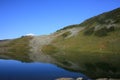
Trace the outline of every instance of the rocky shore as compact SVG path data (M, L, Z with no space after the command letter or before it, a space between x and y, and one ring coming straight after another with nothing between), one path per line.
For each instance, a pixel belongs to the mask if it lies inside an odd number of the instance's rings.
M80 77L75 79L73 78L59 78L55 80L86 80L84 78ZM107 78L100 78L96 79L86 79L89 80L120 80L120 79Z

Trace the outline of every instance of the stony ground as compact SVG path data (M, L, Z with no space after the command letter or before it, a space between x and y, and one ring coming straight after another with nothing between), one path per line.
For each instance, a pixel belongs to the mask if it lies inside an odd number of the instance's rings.
M52 60L48 55L44 55L41 50L42 46L45 45L49 44L53 39L53 37L52 36L44 35L42 36L34 36L32 40L30 42L30 48L31 46L30 53L31 51L30 56L30 58L34 61L43 61L46 62L44 61L49 62L51 60Z
M29 46L31 47L30 52L31 52L29 56L30 56L30 60L31 59L34 61L39 61L50 62L54 60L48 55L43 55L45 54L41 51L42 47L42 46L50 44L56 37L57 39L57 36L59 36L68 31L72 32L70 33L72 34L67 37L67 38L77 35L77 33L81 30L83 30L83 28L72 28L70 29L64 30L58 33L57 32L49 35L35 36L32 37L34 38L30 41L30 45Z

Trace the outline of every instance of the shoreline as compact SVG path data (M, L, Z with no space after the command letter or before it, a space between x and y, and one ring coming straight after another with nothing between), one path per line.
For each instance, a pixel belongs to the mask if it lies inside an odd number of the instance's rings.
M76 79L68 77L69 78L65 78L63 76L62 78L58 78L54 80L86 80L84 78L80 77L76 78ZM120 80L120 78L98 78L96 79L86 79L89 80Z

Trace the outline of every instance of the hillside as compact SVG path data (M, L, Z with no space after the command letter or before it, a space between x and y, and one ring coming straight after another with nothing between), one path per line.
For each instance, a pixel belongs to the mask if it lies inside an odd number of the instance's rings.
M119 46L120 48L119 44L120 40L119 36L120 38L120 8L116 9L112 11L108 12L102 14L89 19L82 23L81 24L68 26L58 31L56 34L59 34L63 32L63 34L62 34L57 37L52 41L52 45L61 48L59 47L63 48L63 45L66 51L67 47L69 49L70 47L75 49L76 52L77 48L79 51L84 51L88 52L86 51L93 52L98 52L105 53L103 52L110 53L108 52L112 53L114 52L119 53L120 51Z
M33 37L25 36L27 37L23 36L22 37L10 40L4 40L0 41L0 57L3 58L10 59L14 59L19 60L24 62L28 62L33 61L29 58L29 54L27 53L30 53L29 49L31 48L27 45L29 45L29 40L33 39L31 38Z
M120 8L117 8L117 9L107 12L104 13L86 20L82 23L81 24L71 25L57 31L52 34L48 35L36 36L24 36L16 39L10 40L4 40L0 41L0 57L2 58L15 59L27 62L30 61L40 61L53 63L65 68L68 69L84 73L88 76L92 78L105 77L120 78L120 61L119 63L120 57Z
M119 8L112 11L108 12L102 14L91 18L87 20L80 24L75 25L71 25L66 27L62 29L57 31L56 34L60 34L61 32L65 32L64 33L58 36L53 40L51 44L43 46L42 50L45 54L50 55L55 58L58 62L60 62L66 66L66 68L77 70L81 71L92 77L99 77L99 76L103 77L107 76L108 77L116 77L120 76L120 61L119 63L120 57L120 8Z

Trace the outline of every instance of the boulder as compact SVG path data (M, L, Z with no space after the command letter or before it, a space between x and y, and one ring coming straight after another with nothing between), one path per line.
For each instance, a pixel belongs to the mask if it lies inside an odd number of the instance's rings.
M59 79L55 79L58 80L76 80L72 78L57 78Z

